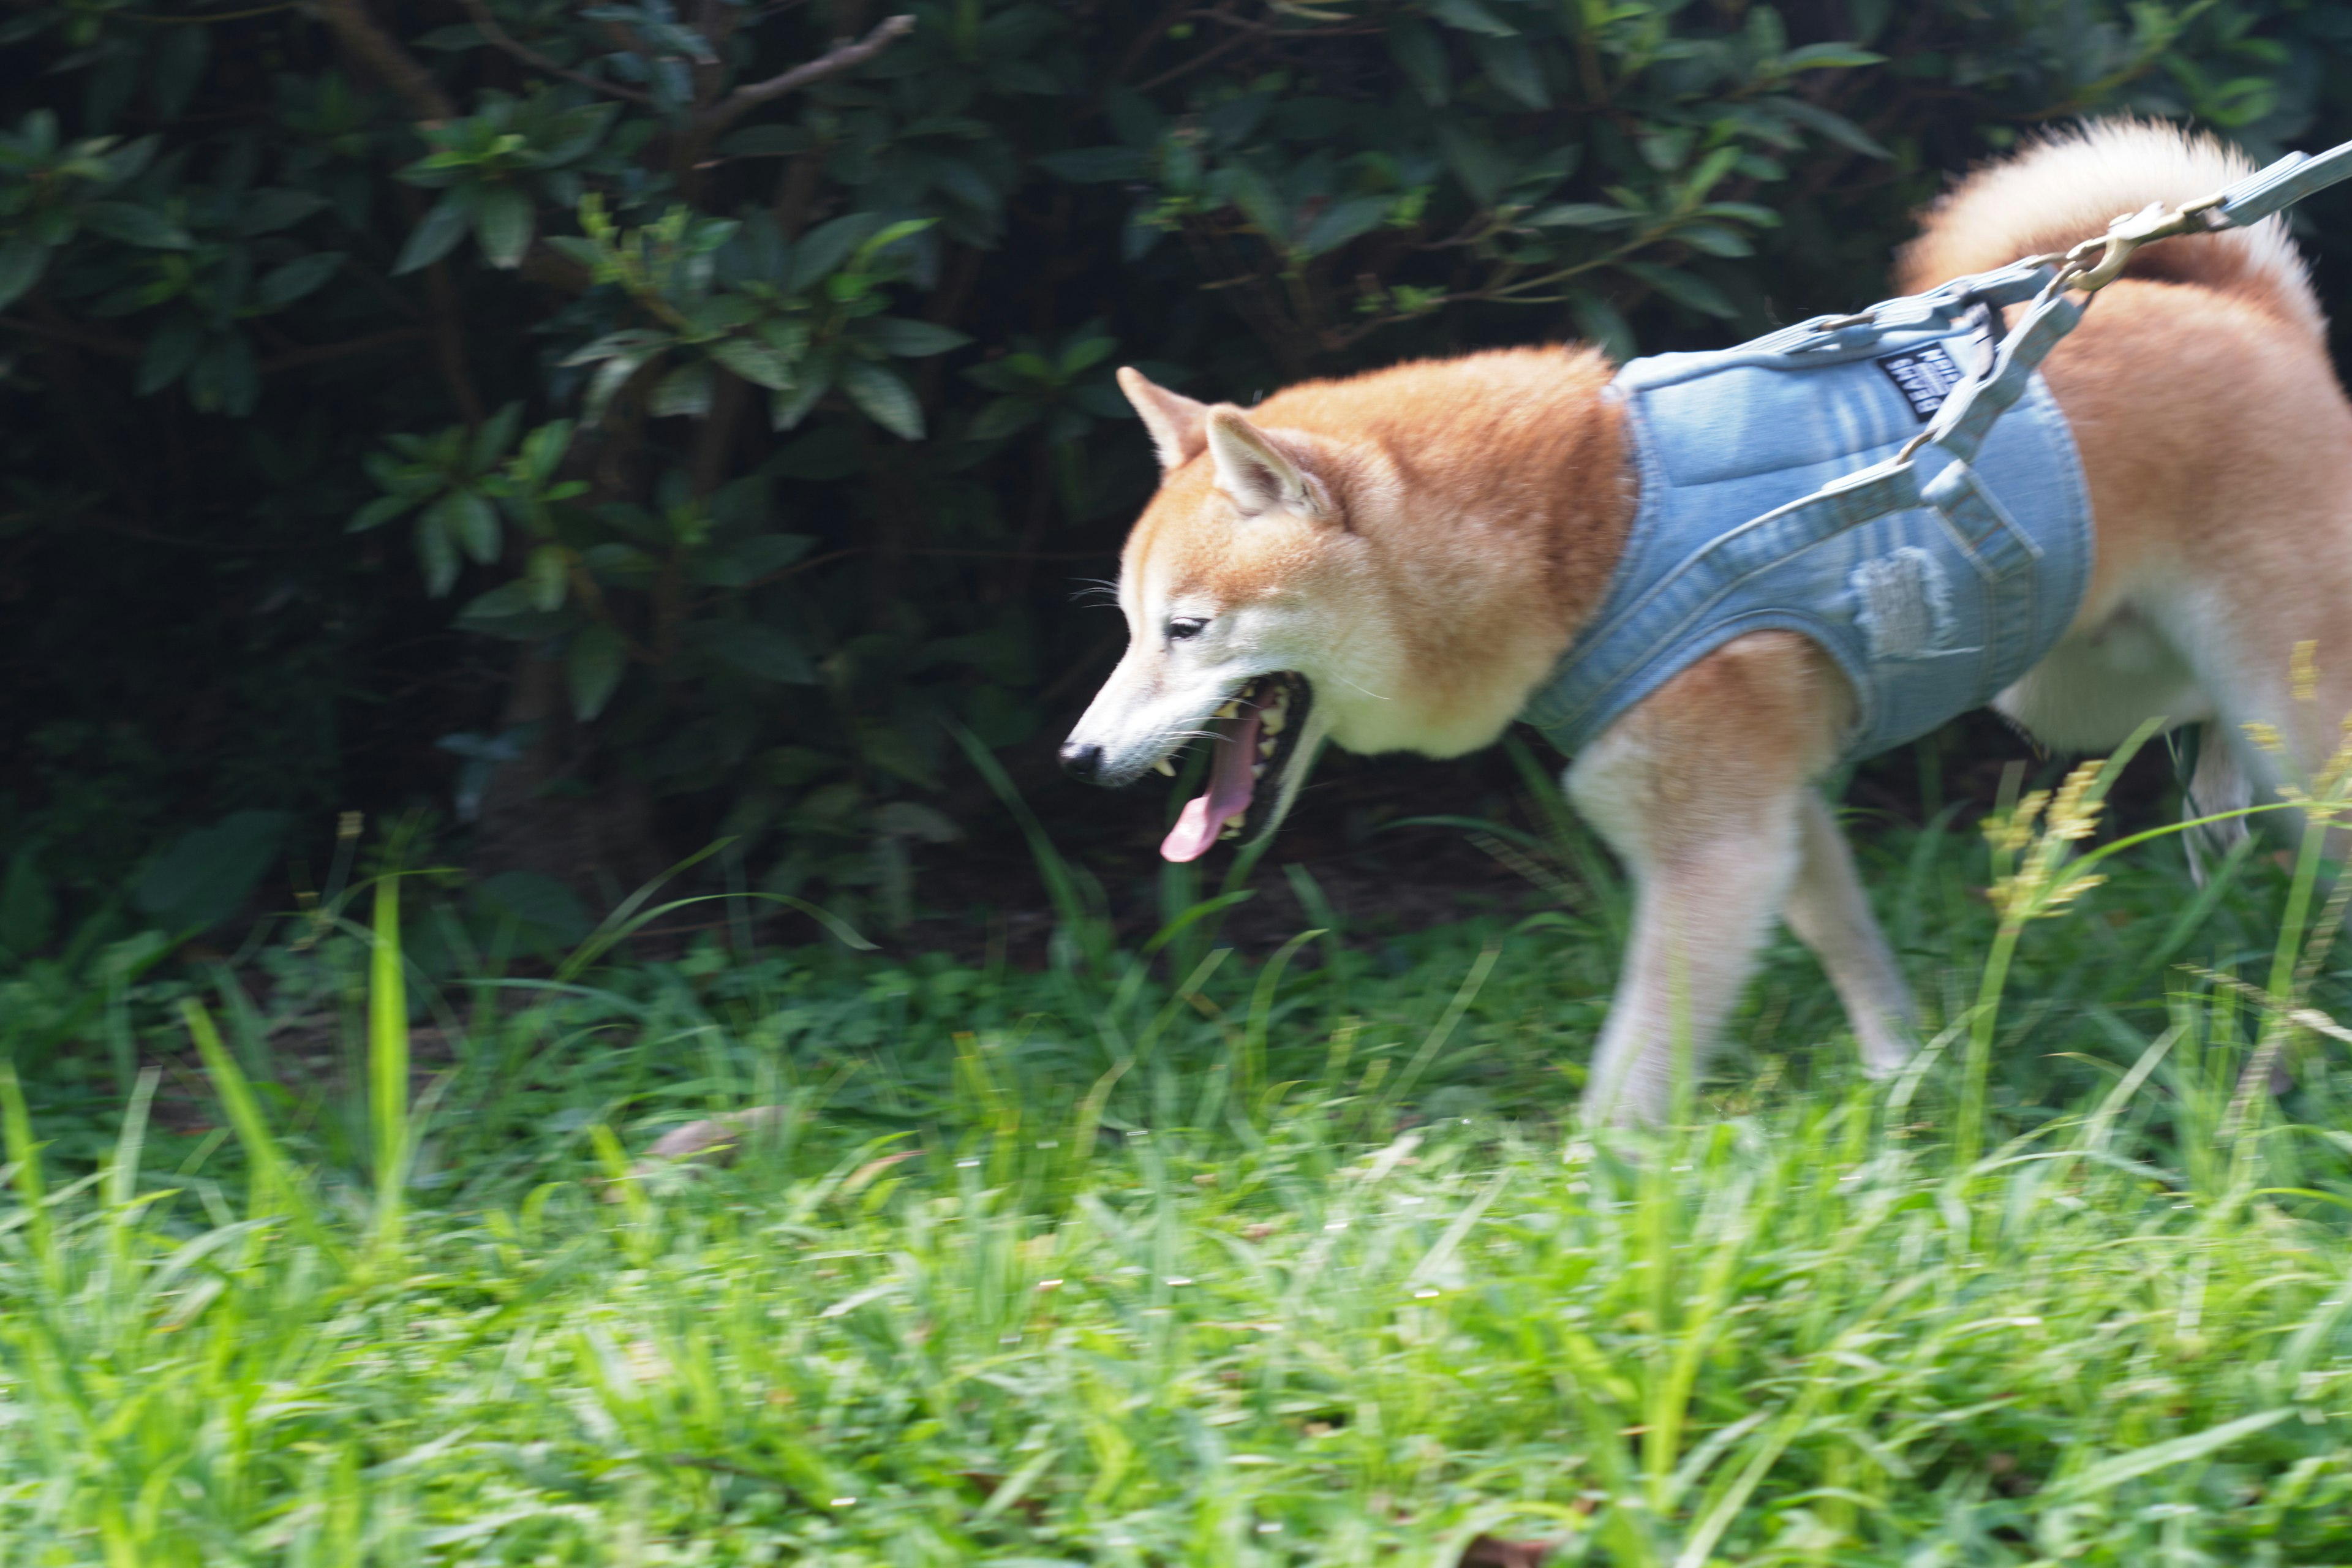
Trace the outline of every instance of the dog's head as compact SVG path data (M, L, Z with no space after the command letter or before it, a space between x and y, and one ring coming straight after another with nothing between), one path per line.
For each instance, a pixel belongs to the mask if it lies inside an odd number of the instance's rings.
M1191 740L1208 738L1213 747L1207 791L1188 805L1161 847L1167 859L1193 860L1220 838L1269 836L1294 800L1321 742L1346 716L1369 642L1379 637L1379 595L1368 592L1365 543L1348 525L1339 456L1301 432L1260 427L1232 405L1208 405L1160 388L1131 368L1119 380L1152 437L1163 468L1162 484L1127 542L1118 597L1130 633L1126 655L1061 749L1063 763L1076 777L1116 787L1155 769L1172 773L1171 759Z

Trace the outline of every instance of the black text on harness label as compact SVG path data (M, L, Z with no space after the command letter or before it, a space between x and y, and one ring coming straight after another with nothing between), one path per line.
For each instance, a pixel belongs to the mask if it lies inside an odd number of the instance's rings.
M1962 380L1962 371L1940 343L1929 343L1921 347L1877 357L1874 363L1882 369L1906 401L1918 422L1926 423L1943 404L1952 388Z

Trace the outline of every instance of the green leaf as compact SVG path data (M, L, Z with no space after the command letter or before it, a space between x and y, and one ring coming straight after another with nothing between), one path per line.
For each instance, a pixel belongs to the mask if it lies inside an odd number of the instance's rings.
M239 233L247 237L277 232L331 206L328 198L311 192L284 187L271 187L253 192L246 200L238 223Z
M583 404L583 416L591 425L600 422L614 398L643 365L654 357L662 344L637 348L614 354L602 364L591 380Z
M925 321L892 317L880 317L863 323L865 332L892 354L906 357L924 357L962 347L972 341L970 335L951 328Z
M53 934L57 905L47 880L38 869L37 847L21 847L10 858L4 882L0 880L0 952L20 962L44 948Z
M1085 184L1140 180L1147 174L1149 167L1145 153L1133 147L1105 145L1069 150L1040 155L1035 161L1040 167L1060 178Z
M542 544L533 549L528 559L525 576L530 607L542 612L551 612L561 608L567 597L572 553L566 547L556 544Z
M566 658L566 680L575 714L583 721L592 721L601 714L620 682L626 667L626 647L619 632L608 623L599 621L581 629L572 638Z
M342 252L320 252L296 259L266 274L257 288L254 301L264 311L278 310L316 290L336 273L345 258Z
M461 199L462 192L453 190L444 195L412 230L393 268L393 275L397 276L423 268L445 258L465 236L471 217L467 205Z
M1465 188L1481 206L1491 206L1511 180L1512 169L1508 159L1489 142L1450 123L1444 123L1437 128L1437 139L1446 162Z
M519 641L540 641L570 628L577 617L565 612L545 613L533 608L530 602L531 585L526 578L518 578L471 600L454 616L454 625L465 631Z
M730 668L758 679L784 684L814 684L818 678L816 668L797 641L778 629L747 620L712 620L691 623L680 628L680 641Z
M1541 57L1523 40L1475 37L1470 45L1485 76L1507 96L1528 110L1549 109L1553 102L1543 76Z
M594 241L577 236L550 236L545 242L551 249L593 272L604 257Z
M1743 154L1739 147L1734 145L1717 148L1704 158L1679 192L1675 203L1676 208L1686 209L1700 204L1717 184L1737 165Z
M1713 284L1680 269L1652 263L1627 261L1616 263L1622 269L1642 279L1661 295L1689 309L1725 320L1736 314L1736 308Z
M624 586L642 588L650 585L662 572L662 562L648 552L636 546L617 542L609 542L590 547L583 555L583 563L599 581Z
M515 460L533 482L543 483L553 475L569 451L574 427L571 420L559 419L536 427L525 437Z
M352 533L370 531L403 515L417 504L415 497L394 495L381 497L365 504L355 512L344 531Z
M1305 255L1315 256L1329 251L1379 226L1384 221L1391 205L1388 198L1381 196L1359 196L1333 204L1319 213L1307 228L1299 247Z
M713 359L743 380L772 390L787 390L795 383L793 360L768 344L751 338L730 337L715 341L708 346Z
M185 390L192 405L202 412L222 412L236 418L249 414L259 394L259 374L248 339L240 331L231 329L209 332L203 349L186 374Z
M487 564L498 560L503 541L497 512L489 500L473 489L456 489L428 509L427 516L436 518L457 544L477 563Z
M179 932L207 929L235 915L275 859L292 821L287 813L278 811L242 811L182 836L140 879L131 890L131 902L138 910Z
M1783 95L1766 100L1771 109L1790 121L1807 127L1853 151L1874 158L1888 158L1893 155L1874 139L1847 118L1800 98Z
M793 292L803 291L834 270L881 224L880 215L862 211L836 218L813 230L796 244L788 289Z
M536 225L533 205L527 193L514 184L498 184L479 190L475 196L473 215L475 233L485 257L493 267L504 269L518 268L530 247Z
M1773 64L1780 70L1790 72L1808 69L1857 68L1884 63L1887 57L1850 43L1824 42L1801 47L1780 57Z
M147 248L184 249L193 247L194 240L184 230L152 208L121 202L100 202L82 209L81 219L85 227L124 243Z
M429 598L445 596L455 584L462 564L457 548L446 525L442 510L436 506L419 514L414 536Z
M780 432L797 427L832 386L832 372L821 364L806 374L793 390L772 393L770 400L772 428Z
M800 560L815 543L814 536L795 534L761 534L738 540L695 561L688 575L698 585L738 588L749 586Z
M862 257L870 257L935 226L937 218L904 219L888 225L861 243L856 251Z
M676 416L704 417L709 414L715 385L710 362L704 360L678 366L668 373L656 385L647 402L648 414L656 417Z
M527 940L561 949L572 948L591 935L595 923L576 893L562 882L542 874L513 869L488 879L479 887L478 895L486 908L511 918L528 929Z
M926 788L937 789L940 783L929 761L903 729L892 725L870 724L860 727L860 749L869 763L902 779Z
M1066 378L1074 376L1108 358L1118 346L1118 339L1101 335L1090 335L1066 343L1061 354L1056 368L1060 375Z
M1604 298L1590 290L1580 290L1573 300L1573 310L1582 337L1602 349L1612 361L1621 364L1636 356L1636 342L1630 327L1617 309Z
M1603 204L1575 202L1558 204L1539 209L1520 221L1530 226L1607 229L1625 226L1637 221L1641 215L1621 207Z
M467 457L470 469L477 473L486 472L504 458L514 440L521 417L520 402L510 402L502 405L473 433Z
M1426 106L1438 109L1447 103L1450 94L1450 65L1443 40L1433 29L1418 21L1404 20L1391 24L1388 30L1388 47L1391 60L1399 67Z
M1744 237L1734 231L1714 224L1691 224L1680 226L1672 232L1674 237L1708 255L1725 258L1744 258L1754 254L1753 245Z
M155 65L152 82L157 117L163 123L178 120L204 72L210 52L210 27L199 25L164 27L155 47Z
M1044 412L1043 405L1032 398L1009 395L993 400L973 419L966 433L968 439L983 441L998 439L1011 435L1034 422Z
M924 421L919 401L904 379L889 368L866 361L852 359L844 363L841 373L842 385L853 402L878 425L907 440L919 440L924 433Z
M760 323L754 330L759 339L795 364L807 351L811 333L805 323L779 317L770 317Z
M0 309L5 309L38 282L46 268L50 248L21 234L0 244Z
M1272 184L1248 164L1236 163L1222 171L1230 197L1269 244L1285 252L1292 247L1291 222L1287 209Z
M142 396L149 395L176 381L186 373L203 348L207 333L204 318L185 310L174 310L156 330L150 340L134 381L134 393Z
M1517 31L1476 0L1424 0L1425 10L1440 21L1456 29L1496 38L1517 37Z

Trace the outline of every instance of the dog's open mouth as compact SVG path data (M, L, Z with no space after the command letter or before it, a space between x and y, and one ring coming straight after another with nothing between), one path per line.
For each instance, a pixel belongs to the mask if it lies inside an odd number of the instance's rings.
M1164 859L1182 862L1199 858L1218 840L1239 838L1270 823L1283 794L1281 784L1304 733L1313 689L1304 676L1287 670L1253 678L1219 709L1210 723L1213 734L1208 790L1189 802L1160 847ZM1163 758L1159 770L1173 774L1172 765Z

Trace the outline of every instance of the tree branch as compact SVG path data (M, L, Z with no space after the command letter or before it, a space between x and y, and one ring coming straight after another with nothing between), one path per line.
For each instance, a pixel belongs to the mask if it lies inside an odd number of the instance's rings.
M484 0L463 0L465 9L478 28L491 44L526 64L590 88L594 90L651 107L656 101L652 95L623 84L604 80L565 67L510 37L499 24Z
M740 87L700 115L687 140L698 160L701 149L754 108L867 61L913 28L917 20L913 15L902 14L884 19L861 40L841 42L824 55L765 80Z
M361 0L311 0L314 12L366 67L406 102L417 120L438 122L457 117L457 110L417 60L366 12Z
M266 374L362 353L402 343L414 342L426 335L423 328L404 327L342 342L294 347L258 363L257 371Z
M144 353L143 345L136 340L75 327L68 324L37 322L16 317L0 317L0 327L47 341L68 345L116 359L138 359Z

